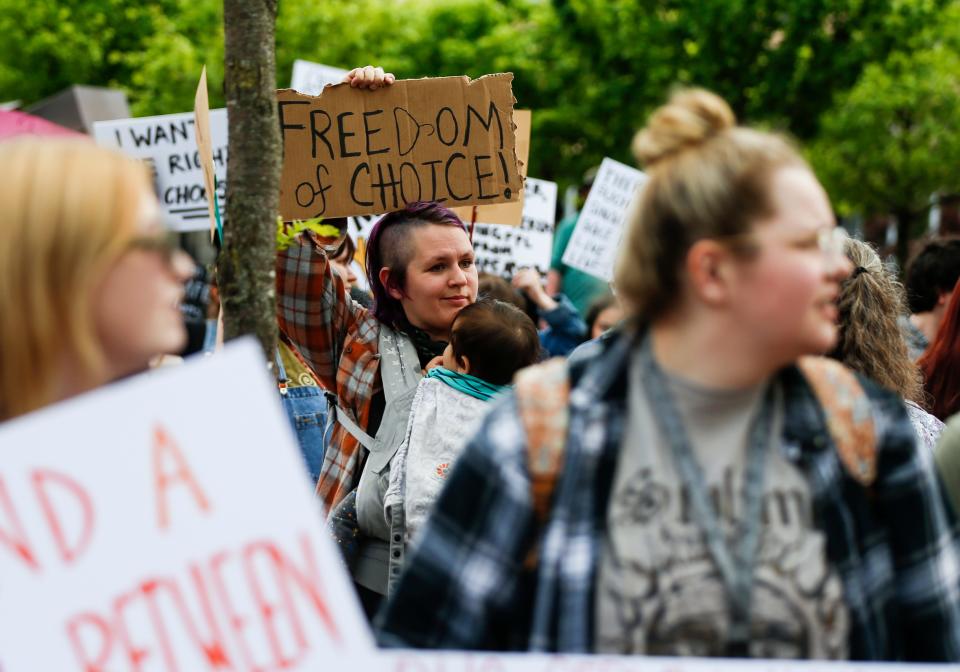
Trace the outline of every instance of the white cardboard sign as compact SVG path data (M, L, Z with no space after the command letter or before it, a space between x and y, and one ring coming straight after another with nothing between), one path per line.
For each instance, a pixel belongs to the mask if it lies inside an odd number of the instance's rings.
M562 259L564 264L609 282L612 278L614 265L620 246L627 211L638 189L646 179L645 173L609 158L604 158L594 183Z
M348 231L355 241L364 240L368 240L374 226L383 215L361 215L348 217Z
M321 512L257 345L249 341L228 346L223 354L131 379L0 426L0 668L5 672L27 670L181 670L324 669L322 662L352 651L371 651L373 639L322 519Z
M772 660L754 659L707 659L699 658L583 655L504 654L491 653L434 652L399 650L363 655L352 655L347 658L330 655L328 669L347 670L354 672L943 672L956 669L955 665Z
M527 177L525 183L522 218L520 227L498 224L476 223L473 240L478 271L491 273L509 279L521 268L530 267L535 268L544 275L550 267L558 188L556 183Z
M320 95L326 85L341 83L349 70L298 59L294 61L290 88L304 94L316 96Z
M196 143L194 114L190 112L168 115L96 122L93 128L93 134L98 144L119 150L127 155L147 162L154 176L158 197L168 225L177 231L209 230L209 209L200 158ZM228 142L227 114L225 109L210 110L209 119L213 161L217 184L217 194L221 212L225 212L226 177Z

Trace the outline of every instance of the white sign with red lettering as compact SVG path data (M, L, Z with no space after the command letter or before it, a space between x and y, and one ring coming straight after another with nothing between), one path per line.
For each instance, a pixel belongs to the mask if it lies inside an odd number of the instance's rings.
M251 341L230 345L223 354L125 381L0 426L0 670L114 671L123 670L322 670L322 662L351 652L372 650L373 639L328 533L292 433L266 371L260 349Z

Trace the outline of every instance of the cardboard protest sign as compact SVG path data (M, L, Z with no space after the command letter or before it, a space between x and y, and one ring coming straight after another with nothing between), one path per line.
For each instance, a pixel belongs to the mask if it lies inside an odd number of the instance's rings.
M520 226L522 222L524 209L523 200L525 194L521 193L521 197L516 202L455 208L454 210L462 220L468 223L477 222L483 222L489 224L503 224L513 226ZM520 163L519 170L522 177L526 179L529 162L532 115L531 110L514 110L516 153Z
M522 224L518 227L501 224L477 223L474 228L473 243L478 271L491 273L510 279L520 268L533 267L544 275L549 268L551 259L557 195L557 183L531 178L525 180Z
M216 193L212 149L210 135L210 116L207 86L206 70L205 65L202 70L200 79L195 97L194 118L195 137L204 180L205 193ZM210 234L211 242L214 242L214 231L218 231L222 240L222 226L217 199L207 199L210 224Z
M210 216L202 164L196 140L194 112L98 122L94 124L93 134L98 144L117 149L131 157L141 159L148 163L154 176L158 197L167 222L175 230L184 231L208 229ZM225 210L227 151L227 115L225 109L216 109L209 112L210 128L209 138L217 186L217 197L221 212Z
M323 669L322 661L356 650L369 651L374 643L340 559L322 522L321 512L258 345L251 341L230 344L223 354L127 380L0 426L0 577L0 670L184 670Z
M645 174L638 170L608 158L604 158L562 259L564 264L609 282L613 275L613 270L623 231L625 216L638 188L646 179Z
M344 83L326 88L320 97L307 96L288 89L278 91L279 118L284 149L284 161L281 182L280 207L283 220L359 215L394 211L413 201L432 200L451 206L509 202L518 200L522 186L515 149L512 116L514 101L511 87L512 73L488 75L472 81L463 76L401 81L374 91L355 89Z
M341 83L348 72L348 70L298 59L294 61L290 88L301 93L314 96L319 95L326 85Z

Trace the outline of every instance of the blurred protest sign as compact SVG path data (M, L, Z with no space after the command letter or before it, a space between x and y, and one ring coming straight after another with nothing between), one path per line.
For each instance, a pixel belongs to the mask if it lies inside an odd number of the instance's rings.
M902 663L850 662L743 659L722 659L712 658L562 654L507 653L440 651L386 650L365 655L351 654L347 659L330 655L328 663L338 669L386 672L944 672L955 669L957 665Z
M0 472L0 574L5 582L0 597L0 670L93 670L322 669L322 661L356 650L369 651L374 643L340 559L322 523L321 512L258 346L251 340L230 345L221 355L124 381L0 426L0 446L5 454ZM217 381L218 392L211 396L211 381Z
M27 107L22 111L84 134L91 134L95 122L126 118L130 116L130 109L125 92L120 89L96 86L80 85L72 85L56 93Z
M511 123L514 100L511 87L512 73L485 76L473 81L461 76L400 81L375 91L355 89L344 83L327 88L321 97L306 96L288 89L278 91L279 118L284 149L284 163L281 181L280 210L284 220L347 216L391 211L418 200L437 200L448 206L498 203L518 200L522 186Z
M290 88L298 92L309 95L316 96L320 94L326 85L341 83L348 72L348 70L299 59L296 59L293 66Z
M483 205L457 208L453 209L461 219L467 223L482 222L489 224L503 224L513 226L520 226L524 215L523 192L516 202L491 205ZM519 172L522 177L526 179L529 162L532 115L531 110L514 110L516 153L519 163Z
M196 142L194 112L99 122L94 123L93 134L99 144L117 149L129 156L147 161L152 171L161 207L171 228L181 231L209 229L209 210L200 155ZM222 213L225 200L227 157L227 115L225 109L216 109L209 112L211 153L217 182L217 197Z
M510 279L519 268L534 267L543 275L547 272L551 261L557 194L557 183L527 177L525 183L522 222L519 227L500 224L477 223L474 229L473 241L478 271L491 273Z
M638 170L608 158L604 158L562 259L566 265L607 281L612 279L614 265L621 241L626 213L639 187L646 179L645 174Z
M374 226L382 215L362 215L351 217L349 219L348 231L355 241L364 240L368 240Z
M478 270L509 278L520 268L534 267L543 275L548 270L551 259L558 188L556 183L534 178L526 178L524 191L522 221L520 226L486 223L479 219L473 228L473 242ZM348 231L357 243L358 251L365 250L366 241L380 215L361 215L349 218Z

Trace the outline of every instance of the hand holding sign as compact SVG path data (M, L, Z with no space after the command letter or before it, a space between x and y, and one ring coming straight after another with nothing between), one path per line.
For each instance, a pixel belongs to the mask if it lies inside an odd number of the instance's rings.
M391 73L385 73L382 67L366 66L352 69L344 78L344 83L349 83L352 88L366 88L372 90L391 85L395 82L395 76Z

